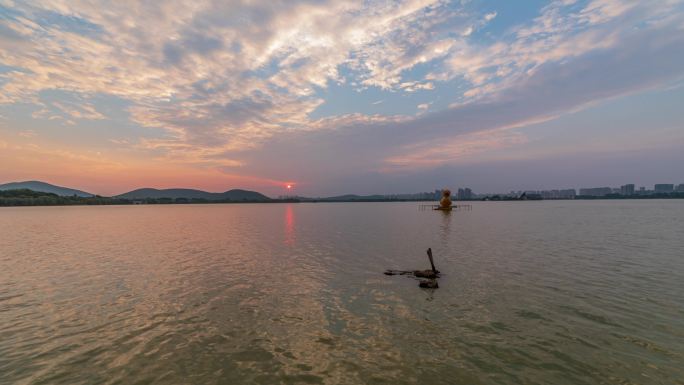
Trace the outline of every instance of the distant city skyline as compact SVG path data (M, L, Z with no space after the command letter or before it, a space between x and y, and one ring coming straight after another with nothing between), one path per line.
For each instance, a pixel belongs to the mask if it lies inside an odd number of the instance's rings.
M684 182L684 32L684 3L680 0L448 1L439 0L357 1L218 2L211 0L139 3L84 1L17 1L0 4L0 182L35 180L76 187L102 195L114 195L140 187L165 188L189 187L216 192L238 187L275 196L290 192L310 196L419 192L425 186L467 186L475 191L543 190L633 183L638 186Z
M351 195L369 196L374 195L405 199L430 198L439 199L444 188L451 189L453 199L462 200L476 199L479 197L496 195L509 196L519 196L523 194L537 194L547 199L564 199L580 195L595 196L600 196L612 194L618 194L626 196L635 195L645 195L657 193L668 193L673 192L684 193L684 182L682 183L663 183L655 184L650 189L646 186L638 186L634 184L627 184L616 187L605 186L597 187L535 189L523 189L493 192L476 191L468 187L460 187L448 186L426 191L381 192L370 194L365 194L349 191L326 195L310 195L298 194L291 186L285 188L287 192L270 196L274 198L321 198L334 196ZM48 182L42 181L12 181L7 183L0 181L0 190L23 188L33 189L30 187L13 187L17 184L23 185L27 184L40 185ZM80 191L77 186L70 186L48 183L54 187L69 189L80 194L84 193L107 196L117 196L131 191L123 191L117 194L106 195L91 191ZM191 186L176 186L180 189L202 190ZM138 190L148 188L148 186L138 186L132 190ZM222 191L205 191L209 193L224 193L226 189ZM50 191L50 189L46 190L40 188L36 191Z

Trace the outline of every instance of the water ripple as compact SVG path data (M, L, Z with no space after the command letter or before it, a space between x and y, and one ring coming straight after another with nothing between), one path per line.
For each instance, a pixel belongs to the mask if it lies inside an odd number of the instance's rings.
M445 215L418 211L415 204L188 205L123 207L11 208L0 211L0 384L126 384L131 383L390 384L677 384L684 375L684 261L681 257L684 241L679 232L684 206L676 202L598 202L476 203L473 210ZM442 276L438 291L421 290L414 279L381 275L386 268L411 269L426 268L425 248L432 247Z

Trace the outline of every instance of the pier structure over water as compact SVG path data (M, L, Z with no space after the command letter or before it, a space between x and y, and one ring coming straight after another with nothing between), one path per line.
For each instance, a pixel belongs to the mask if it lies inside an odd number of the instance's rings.
M418 207L420 211L431 210L437 210L444 211L439 204L422 204L418 206ZM472 211L472 205L468 204L457 204L450 206L452 210Z

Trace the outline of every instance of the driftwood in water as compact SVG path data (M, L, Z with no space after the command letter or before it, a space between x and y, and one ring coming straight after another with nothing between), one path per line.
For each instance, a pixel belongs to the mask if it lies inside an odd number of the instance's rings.
M420 278L428 278L428 280L421 280L418 287L427 288L439 288L436 279L440 277L440 273L435 267L432 254L431 247L427 251L428 256L432 269L426 270L391 270L389 269L384 272L385 275L409 275Z
M439 272L437 271L436 273L431 270L414 270L410 271L400 270L387 270L383 273L386 275L411 275L420 278L439 278Z
M438 271L428 270L417 270L419 271L414 271L414 275L417 277L422 278L427 278L434 279L439 277L440 276Z
M389 269L384 272L385 275L412 275L413 273L413 271L394 270L391 270Z

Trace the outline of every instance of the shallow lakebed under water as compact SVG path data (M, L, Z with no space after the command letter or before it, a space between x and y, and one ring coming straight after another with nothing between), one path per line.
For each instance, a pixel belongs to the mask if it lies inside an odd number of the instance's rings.
M608 201L474 202L472 211L439 212L418 210L419 203L248 204L0 208L0 384L237 384L241 383L418 384L684 384L684 200ZM425 249L432 247L437 267L442 273L437 290L420 289L415 278L382 275L385 269L428 269Z

